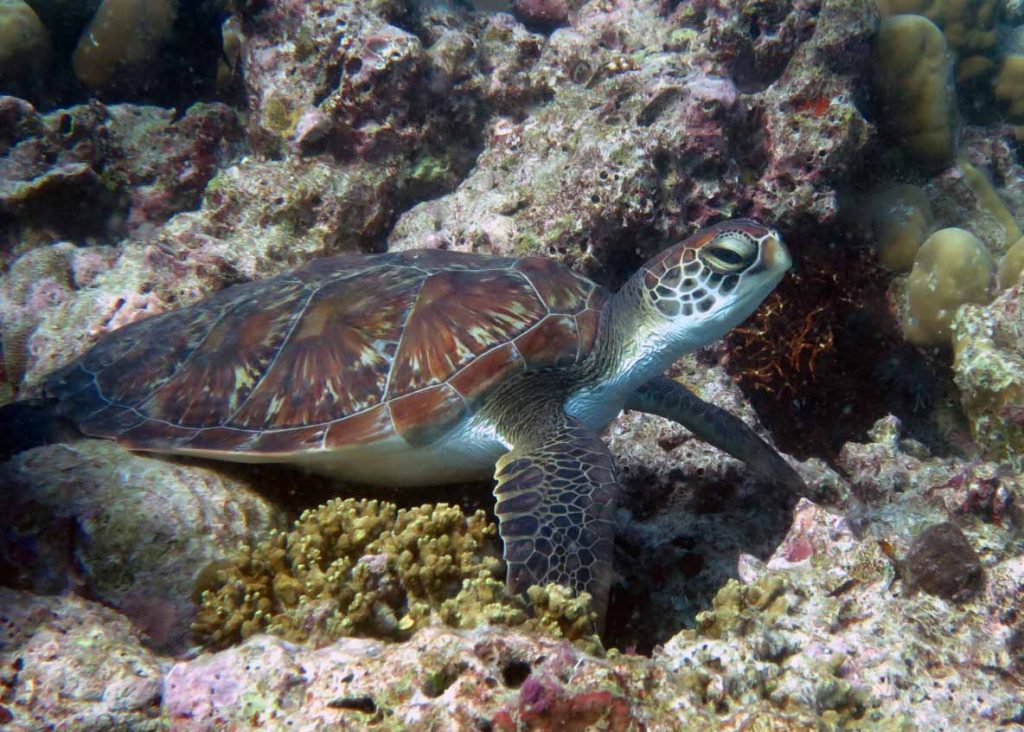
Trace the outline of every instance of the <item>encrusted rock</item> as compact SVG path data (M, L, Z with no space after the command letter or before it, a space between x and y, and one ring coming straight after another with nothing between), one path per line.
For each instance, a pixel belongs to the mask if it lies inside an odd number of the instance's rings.
M6 215L4 230L31 242L51 239L54 235L79 240L146 232L175 213L194 207L216 167L235 157L241 146L241 127L236 113L224 104L196 104L179 116L172 109L135 105L104 105L97 101L40 115L31 105L9 97L0 97L0 118L4 118L5 134L0 141L0 208Z
M132 454L108 442L86 440L74 445L55 445L30 450L0 466L0 485L7 502L0 518L0 572L11 584L40 593L59 593L77 589L119 610L133 621L155 647L180 652L187 644L187 633L195 611L191 593L199 571L211 562L226 559L239 544L249 542L282 522L280 512L242 483L205 468L185 466Z
M943 522L926 527L915 539L903 564L906 580L909 586L949 600L963 601L972 597L980 591L984 583L984 574L978 555L960 528L950 522Z
M972 437L989 457L996 459L1018 459L1024 452L1024 305L1024 284L1005 291L988 306L970 305L962 307L952 325L954 345L954 376L961 395L961 401L968 416Z
M154 657L140 642L139 634L124 617L107 608L72 595L44 597L0 587L0 727L16 730L64 729L94 732L119 729L151 732L166 729L160 715L163 678L169 664Z
M390 248L433 246L506 254L542 253L581 263L597 271L646 254L689 227L741 212L765 217L783 226L832 220L836 214L835 186L866 146L872 129L853 104L860 82L854 71L864 65L875 16L866 4L838 2L779 7L776 15L750 9L765 25L751 35L744 12L731 7L717 12L681 4L666 23L656 2L605 5L591 2L570 16L570 24L551 33L535 72L550 80L551 98L528 114L493 117L484 131L484 147L473 170L453 194L424 203L403 215L390 236Z

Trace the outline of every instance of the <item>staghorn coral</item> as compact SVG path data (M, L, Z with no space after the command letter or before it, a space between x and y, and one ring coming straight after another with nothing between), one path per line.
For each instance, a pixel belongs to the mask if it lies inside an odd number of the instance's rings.
M316 509L304 511L290 532L274 532L257 547L243 547L236 562L212 567L196 585L202 606L192 631L203 644L222 648L264 630L294 641L307 641L320 645L348 635L403 639L436 618L453 627L468 628L484 622L502 625L523 625L559 637L584 639L593 629L593 615L587 608L588 596L573 597L559 586L531 587L528 594L536 606L536 617L528 621L523 600L511 597L498 577L502 567L495 550L496 529L481 510L467 518L459 507L442 503L406 509L378 500L335 499ZM595 637L586 642L599 648Z

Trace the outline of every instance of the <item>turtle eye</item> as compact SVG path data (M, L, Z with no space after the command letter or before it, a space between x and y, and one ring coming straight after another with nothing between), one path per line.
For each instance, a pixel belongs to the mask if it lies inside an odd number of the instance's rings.
M710 242L699 250L699 255L702 262L716 272L724 274L737 272L747 267L754 260L757 250L756 245L746 237L732 232L721 236Z

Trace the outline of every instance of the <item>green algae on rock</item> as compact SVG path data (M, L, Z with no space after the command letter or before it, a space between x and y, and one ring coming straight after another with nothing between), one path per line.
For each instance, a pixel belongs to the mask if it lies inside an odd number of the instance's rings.
M291 640L323 645L340 637L357 636L397 639L407 638L417 629L438 620L452 627L469 628L485 622L502 625L527 625L554 636L581 640L592 633L594 619L584 596L575 597L559 586L531 587L528 594L536 607L536 617L528 620L524 601L509 594L500 578L503 568L497 553L496 528L481 510L467 517L459 507L442 503L406 509L378 500L335 499L316 509L304 511L290 532L273 532L260 545L243 547L236 562L212 567L201 579L198 589L202 606L192 631L206 646L225 647L259 632L270 632Z

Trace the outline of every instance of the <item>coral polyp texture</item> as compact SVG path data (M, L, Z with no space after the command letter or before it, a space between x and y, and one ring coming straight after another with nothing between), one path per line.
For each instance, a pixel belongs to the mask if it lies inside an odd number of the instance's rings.
M906 184L898 184L874 193L869 201L875 244L881 264L896 272L910 272L918 250L930 232L933 221L933 214L927 195L918 187Z
M262 631L321 646L342 637L408 638L417 629L436 622L456 627L473 627L478 624L522 625L528 621L523 602L509 594L500 578L504 570L497 553L496 528L481 510L467 517L459 507L439 504L399 510L394 504L375 500L338 499L302 514L290 532L273 532L264 542L242 549L238 559L209 566L197 586L202 606L192 630L198 640L215 648L231 645ZM558 636L580 639L592 635L594 619L583 598L576 598L556 585L529 589L536 615L529 624Z
M986 453L997 458L1019 460L1024 451L1024 337L1024 308L1021 303L1024 285L1018 284L1004 292L987 306L970 305L961 309L952 325L955 377L973 438Z
M71 59L77 79L92 89L102 89L118 83L125 84L125 79L117 79L118 75L130 75L152 70L144 67L152 64L161 47L171 35L178 10L178 0L103 0L87 29L83 33Z
M3 0L0 4L0 89L7 91L28 91L39 84L39 78L46 69L52 52L48 33L32 7L22 0Z

